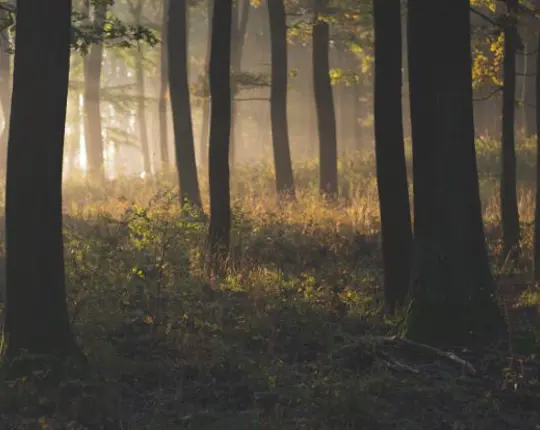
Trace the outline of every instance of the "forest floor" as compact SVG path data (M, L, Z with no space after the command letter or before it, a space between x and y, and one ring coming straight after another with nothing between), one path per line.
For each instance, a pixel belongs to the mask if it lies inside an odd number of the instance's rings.
M532 189L524 178L520 183L520 209L523 223L522 260L515 270L500 266L500 234L496 228L498 206L489 164L479 164L489 248L502 308L511 329L508 337L481 351L456 350L449 353L401 340L402 318L387 319L382 312L382 280L378 209L372 163L363 160L358 169L341 165L341 183L347 193L340 202L330 205L317 197L314 163L296 167L297 182L302 192L297 202L276 206L269 166L239 170L234 185L233 247L230 272L225 278L209 280L205 273L206 222L188 209L180 213L176 194L164 191L166 183L150 185L134 179L116 181L101 187L91 187L75 180L65 186L65 250L70 310L75 334L90 361L87 369L68 371L60 381L46 372L36 372L31 378L0 380L0 429L224 429L491 429L540 429L540 317L540 290L530 283Z

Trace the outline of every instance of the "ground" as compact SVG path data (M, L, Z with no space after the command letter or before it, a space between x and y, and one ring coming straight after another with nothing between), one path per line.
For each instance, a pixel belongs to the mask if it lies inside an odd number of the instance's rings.
M74 331L90 362L86 369L67 369L63 375L37 371L32 377L20 379L3 378L0 383L0 429L454 429L540 429L540 361L539 290L530 282L531 224L534 168L530 142L523 142L519 149L523 255L516 270L501 265L496 178L498 166L496 144L478 142L479 168L488 242L502 308L511 328L508 338L481 350L440 351L400 339L402 317L386 318L382 312L382 282L378 211L372 154L356 157L340 167L340 180L346 195L340 202L330 204L317 197L315 163L295 164L299 203L276 206L269 165L236 169L233 244L230 273L223 279L206 278L204 248L207 223L187 208L181 215L174 190L168 191L166 177L151 185L135 179L121 179L104 187L93 187L73 178L65 187L65 245L69 303Z

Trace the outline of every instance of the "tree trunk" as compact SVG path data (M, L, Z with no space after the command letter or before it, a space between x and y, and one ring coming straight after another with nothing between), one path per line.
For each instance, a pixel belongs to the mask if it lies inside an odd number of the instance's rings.
M535 282L540 282L540 109L537 107L540 107L540 50L538 50L536 54L536 71L535 104L537 106L536 113L536 149L537 153L536 168L536 197L535 208L534 231L534 259L533 264ZM538 45L540 48L540 33L538 36Z
M411 301L407 324L407 336L417 341L448 346L462 345L490 340L499 335L504 324L494 297L495 286L490 270L483 229L475 153L472 95L472 63L470 47L470 5L468 0L410 0L408 10L408 33L409 73L413 146L414 202L415 213L414 230L413 271L411 289Z
M522 52L518 52L516 45L515 66L516 73L515 84L515 102L514 129L519 135L525 133L525 107L524 105L527 76L519 76L518 73L523 74L527 66L527 57Z
M103 46L101 42L97 42L91 46L84 65L85 78L84 97L85 121L85 135L88 175L91 180L103 180L105 176L104 167L104 151L102 131L102 124L100 104L100 97L103 51ZM93 21L95 30L98 36L102 35L106 15L107 5L103 2L99 2L94 7L94 17Z
M162 35L160 55L160 90L158 106L159 127L160 145L161 165L162 171L166 173L170 167L168 144L167 104L167 94L169 78L168 77L167 52L167 32L169 4L170 0L164 0L163 8Z
M148 129L146 115L146 103L145 99L146 93L145 86L144 73L142 44L137 40L137 45L136 62L135 66L136 70L136 79L139 98L137 102L137 120L139 127L139 135L141 146L141 153L145 178L152 175L148 136ZM139 0L135 9L135 20L137 25L141 25L143 1Z
M169 17L167 37L169 77L175 144L176 163L179 179L181 204L187 203L202 208L197 173L189 90L188 81L188 70L187 17L188 7L187 0L175 0L169 2Z
M536 84L535 77L537 73L537 64L535 60L534 54L539 48L538 42L534 40L534 36L533 34L527 37L529 38L526 42L526 63L524 73L526 74L525 79L524 101L525 119L525 133L528 138L536 134L536 106L535 102L536 92Z
M313 59L314 91L319 139L320 186L320 193L332 198L337 196L338 192L337 159L337 144L335 111L330 76L329 56L330 26L323 16L327 6L327 0L314 0L314 20L312 40L313 48Z
M516 257L518 251L520 231L517 197L516 168L515 141L515 107L516 85L516 59L517 37L516 19L517 7L516 0L507 0L507 8L508 20L505 27L503 70L504 81L503 88L502 118L502 153L501 157L502 165L500 185L500 193L501 215L503 235L503 258Z
M209 127L210 105L211 101L207 90L205 92L202 104L202 112L200 140L200 166L208 166L208 139ZM208 27L207 42L205 66L205 71L204 84L207 89L208 86L208 72L210 57L211 38L212 30L212 14L213 0L208 0Z
M5 177L6 168L7 142L9 130L9 123L11 99L11 59L8 51L10 42L10 36L8 31L5 28L0 34L0 100L4 121L4 125L0 137L0 176ZM7 11L0 11L0 22L6 17Z
M230 152L229 156L231 168L234 168L236 161L236 153L241 140L238 138L241 134L238 129L240 117L237 113L237 106L235 98L238 94L239 90L236 77L241 71L242 56L243 52L247 29L247 25L250 11L250 0L236 0L233 11L232 34L231 61L231 67L233 75L232 80L232 87L233 95L231 111L231 133Z
M397 307L404 304L407 296L410 279L410 258L412 247L412 239L409 198L404 147L402 110L402 86L401 11L399 0L385 1L373 0L373 16L375 40L375 61L374 116L377 177L380 205L383 260L385 281L385 301L388 310L393 313Z
M365 147L364 136L363 129L361 121L363 120L363 110L361 106L360 98L363 94L363 84L359 82L354 83L354 115L355 119L354 128L355 152L361 152Z
M62 170L70 55L71 0L57 0L53 9L48 2L36 1L18 2L15 65L8 151L6 211L7 279L4 336L1 353L9 360L23 353L54 355L61 358L81 354L71 332L66 303L62 232Z
M73 136L69 145L68 150L67 158L68 168L68 175L72 175L80 170L80 166L77 162L79 158L80 151L81 133L81 121L83 117L79 100L79 94L77 91L75 98L75 105L73 108L75 111L75 118L73 122L74 131Z
M270 26L272 79L270 104L272 137L277 191L280 195L285 194L294 197L294 183L290 149L287 114L288 57L286 35L287 30L284 0L268 0L268 9Z
M233 0L220 0L214 2L212 26L211 51L209 73L211 104L211 113L209 155L209 184L210 206L209 246L210 268L214 273L219 273L224 266L228 257L230 242L231 216L230 197L230 184L229 151L231 127L231 79L230 75L231 63L231 48Z

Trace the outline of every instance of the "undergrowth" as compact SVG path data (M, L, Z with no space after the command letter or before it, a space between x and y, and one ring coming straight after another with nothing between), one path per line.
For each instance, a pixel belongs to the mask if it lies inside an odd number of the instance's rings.
M151 181L121 178L99 187L74 179L65 184L64 225L68 299L74 332L89 359L88 369L69 371L58 381L45 370L23 379L3 379L0 385L0 429L17 429L532 429L538 428L540 331L536 309L540 302L539 292L529 282L534 171L528 170L530 142L520 145L520 208L523 224L523 258L513 273L500 266L496 175L498 170L497 146L491 142L477 142L483 206L490 253L499 282L501 305L510 323L509 338L484 351L455 351L456 356L399 341L401 317L387 318L382 313L382 282L378 206L372 153L340 163L341 199L331 204L317 197L316 164L308 162L295 166L298 202L277 205L270 166L237 166L233 186L233 243L230 270L225 278L209 279L205 275L207 220L187 206L180 210L173 180L164 176Z

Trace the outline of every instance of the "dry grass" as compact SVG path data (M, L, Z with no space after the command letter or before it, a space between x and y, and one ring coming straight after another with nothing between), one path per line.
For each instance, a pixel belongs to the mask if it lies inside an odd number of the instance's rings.
M533 204L530 170L526 170L529 143L523 143L520 152L520 204L524 228L520 289L515 277L505 277L505 308L512 326L511 346L494 345L489 351L459 352L478 372L472 376L456 361L420 347L403 345L385 337L401 333L401 318L387 319L381 312L381 274L378 207L372 154L365 154L339 166L343 197L332 205L317 196L315 162L295 166L299 202L277 206L270 167L266 165L237 168L233 185L234 203L232 269L224 279L208 280L204 274L206 222L188 208L181 214L170 179L161 178L154 183L125 178L98 188L75 179L65 185L65 240L69 300L74 330L91 363L86 371L67 371L60 384L54 375L43 372L23 380L4 379L0 385L0 428L22 429L418 429L533 429L540 424L538 412L540 370L533 356L540 353L540 328L533 312L528 315L515 305L538 305L538 292L527 283ZM490 251L495 263L499 247L497 190L491 177L497 168L496 146L481 141L478 148L482 191Z

